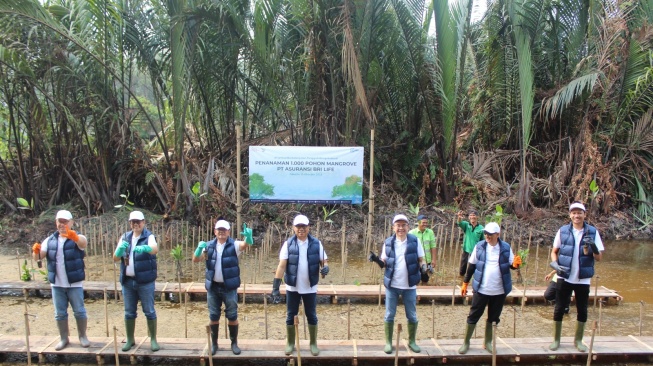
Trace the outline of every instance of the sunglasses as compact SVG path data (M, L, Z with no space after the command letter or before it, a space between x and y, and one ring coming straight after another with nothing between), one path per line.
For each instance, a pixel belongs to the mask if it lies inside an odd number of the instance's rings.
M487 236L491 236L499 233L492 233L485 231L484 230L484 235Z
M143 223L145 221L143 220L130 220L130 224L135 224L139 225Z

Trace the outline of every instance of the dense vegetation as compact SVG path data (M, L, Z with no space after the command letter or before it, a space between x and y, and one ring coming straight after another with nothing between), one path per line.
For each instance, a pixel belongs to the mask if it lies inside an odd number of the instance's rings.
M51 205L75 200L91 214L108 210L127 199L151 210L185 216L234 208L236 127L242 126L244 145L272 144L369 147L371 129L375 129L375 181L384 192L394 191L410 202L475 204L487 207L499 203L518 214L567 204L572 198L588 201L597 214L631 207L643 226L653 223L651 169L653 154L653 0L449 0L51 0L0 0L0 193L5 211L16 209L19 197L39 212Z

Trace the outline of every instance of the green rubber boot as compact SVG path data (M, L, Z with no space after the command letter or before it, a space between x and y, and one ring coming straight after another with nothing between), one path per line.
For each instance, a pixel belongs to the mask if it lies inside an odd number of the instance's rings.
M393 349L392 344L394 326L394 322L384 322L385 336L385 343L384 352L388 354L391 354Z
M418 323L408 323L409 347L412 351L416 353L420 353L421 352L421 348L417 345L415 341L417 328Z
M293 353L295 345L295 338L296 334L294 325L287 325L287 343L285 349L285 353L286 355L290 355Z
M554 351L558 349L560 345L561 334L562 328L562 321L554 321L554 340L549 347L549 349Z
M68 321L67 319L65 320L60 320L56 321L60 336L60 342L55 346L55 350L59 351L67 346L69 342L69 328Z
M136 320L134 319L125 319L126 339L127 337L125 344L122 348L122 351L125 352L129 350L133 347L135 343L134 338L135 324Z
M470 344L470 340L473 334L476 324L471 324L467 323L466 326L466 330L464 338L463 345L459 348L458 353L461 354L466 354L469 349Z
M492 353L492 343L493 327L491 322L486 322L485 332L484 339L484 348L490 353Z
M318 325L312 325L308 325L310 340L310 344L311 354L314 356L318 356L320 352L320 351L317 346L317 333Z
M157 319L148 319L147 322L151 345L151 351L154 352L159 351L160 347L157 341Z
M583 344L583 338L586 322L583 322L577 321L577 323L574 342L576 347L578 351L583 352L587 352L588 348Z

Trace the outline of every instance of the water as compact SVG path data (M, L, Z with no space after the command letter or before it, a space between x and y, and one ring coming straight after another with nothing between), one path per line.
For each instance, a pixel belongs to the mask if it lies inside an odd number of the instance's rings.
M653 293L650 289L653 283L653 241L636 241L608 241L604 243L606 250L604 253L603 260L596 265L596 273L599 277L599 286L603 286L615 290L623 297L625 302L638 302L642 300L647 303L653 303ZM594 281L592 287L592 292L594 287Z

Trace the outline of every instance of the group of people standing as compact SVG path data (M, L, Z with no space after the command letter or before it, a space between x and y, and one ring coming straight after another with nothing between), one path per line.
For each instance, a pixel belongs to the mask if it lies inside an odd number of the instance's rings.
M462 278L461 295L466 296L470 280L474 291L463 343L458 353L467 353L474 328L487 307L488 315L485 330L484 348L492 351L492 323L499 323L505 299L512 289L511 270L521 268L521 257L513 253L509 244L500 238L501 229L499 223L489 222L484 226L478 223L478 211L470 210L466 221L463 212L457 214L458 225L465 233L460 269ZM389 354L393 351L392 342L396 310L399 298L403 299L408 328L408 346L414 352L422 351L416 342L417 325L417 284L426 283L436 268L437 245L433 231L428 226L428 218L419 215L417 228L410 230L409 218L399 213L392 220L393 235L385 239L380 256L371 251L368 259L384 269L385 301L384 329L385 339L384 351ZM602 258L603 244L597 229L585 222L586 209L581 202L573 202L569 209L571 223L560 228L554 240L551 259L558 278L555 288L554 341L549 348L554 351L559 347L563 315L570 305L572 291L576 296L577 320L575 347L581 351L587 350L582 341L587 314L590 280L594 273L594 263ZM300 214L293 219L293 236L284 242L279 253L279 263L274 276L271 297L276 304L281 300L280 286L283 278L286 298L286 356L295 352L295 337L294 319L302 302L309 329L311 354L318 357L317 337L318 321L316 309L318 281L329 273L328 259L321 241L310 234L309 218ZM90 343L86 335L87 321L82 284L85 276L83 259L88 242L86 237L73 231L73 215L65 209L56 213L55 223L57 230L32 248L35 260L47 259L48 280L51 284L56 323L61 338L55 350L61 350L69 344L68 303L73 308L81 347L89 347ZM121 350L127 351L133 347L138 301L146 318L151 349L154 353L160 349L157 339L157 320L154 301L158 246L154 235L146 228L144 214L134 210L129 217L130 230L120 236L113 257L114 261L120 261L120 280L124 302L124 316L126 340ZM214 238L208 242L200 241L191 260L205 263L205 280L213 356L218 350L218 327L223 305L233 354L241 354L238 344L238 289L240 282L239 256L253 244L251 237L242 242L231 237L229 221L219 218L214 227Z

